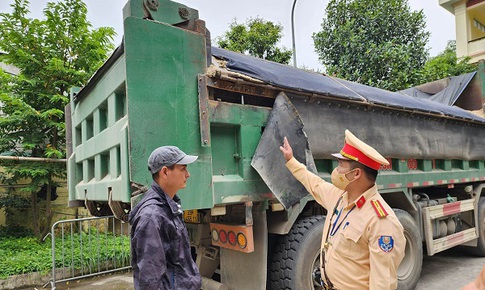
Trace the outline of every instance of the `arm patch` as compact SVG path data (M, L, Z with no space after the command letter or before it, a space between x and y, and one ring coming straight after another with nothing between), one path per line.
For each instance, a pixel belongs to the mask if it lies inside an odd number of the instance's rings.
M382 251L386 253L391 252L394 247L394 238L393 240L392 236L381 236L378 241L379 247Z

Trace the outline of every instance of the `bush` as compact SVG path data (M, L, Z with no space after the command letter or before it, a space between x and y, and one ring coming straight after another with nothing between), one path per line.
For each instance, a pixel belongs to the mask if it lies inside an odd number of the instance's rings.
M25 227L19 226L10 227L6 226L0 226L0 240L6 238L17 238L33 236L33 233L31 229Z
M77 233L67 236L63 242L61 237L56 237L56 268L67 267L72 267L76 269L95 269L97 265L102 264L104 269L111 267L113 263L117 263L117 265L129 263L130 251L130 244L129 237L123 235L115 236L111 233L99 233L95 231L91 231L91 238L85 233ZM24 232L25 236L18 237L18 233L12 234L10 230L0 229L0 279L5 279L9 276L33 272L40 272L46 274L52 270L52 258L51 254L52 242L50 236L42 243L30 233ZM5 233L11 233L7 236Z

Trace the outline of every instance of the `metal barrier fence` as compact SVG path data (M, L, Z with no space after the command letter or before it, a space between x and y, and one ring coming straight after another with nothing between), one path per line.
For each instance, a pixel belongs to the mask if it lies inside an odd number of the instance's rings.
M92 217L59 221L53 224L51 228L52 246L52 278L50 282L52 289L56 289L56 283L94 276L106 273L129 269L131 268L130 261L130 237L129 239L130 226L114 218L114 216L106 216L104 217Z

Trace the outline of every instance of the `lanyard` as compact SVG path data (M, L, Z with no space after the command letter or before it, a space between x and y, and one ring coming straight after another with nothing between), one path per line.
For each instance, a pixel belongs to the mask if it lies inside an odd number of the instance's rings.
M330 236L334 236L339 229L341 225L352 211L355 207L355 203L352 207L343 218L337 226L337 223L343 210L343 205L342 208L338 212L337 217L332 225L331 230L330 228L329 234ZM332 218L334 214L335 216L336 209L338 204L341 202L342 198L340 198L338 202L332 215Z
M327 231L327 233L325 239L324 248L321 249L320 262L320 266L323 270L325 281L326 286L330 286L328 287L324 287L324 289L334 289L333 285L329 279L326 272L326 267L324 266L325 260L325 255L330 243L328 242L329 234L331 230ZM337 210L337 208L341 201L343 196L341 196L335 205L335 206L332 212L332 216L330 218L330 222ZM333 226L332 227L332 231L335 224L335 222ZM338 215L339 217L341 212L341 210ZM348 214L347 214L344 219L346 218ZM338 216L337 219L338 221Z

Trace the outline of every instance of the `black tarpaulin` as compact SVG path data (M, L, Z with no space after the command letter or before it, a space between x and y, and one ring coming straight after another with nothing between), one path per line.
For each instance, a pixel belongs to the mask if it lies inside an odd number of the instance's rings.
M443 104L449 106L453 106L476 73L475 71L471 73L465 74L458 76L451 77L448 85L444 89L437 93L433 95L428 94L423 92L416 88L410 88L399 92L413 97L425 99Z
M253 57L230 51L218 48L212 47L212 55L217 58L222 59L227 61L226 67L232 71L247 75L265 82L269 84L278 86L284 88L289 88L302 91L315 92L325 94L329 94L347 99L360 100L365 100L365 99L332 79L316 73L306 72L293 67Z
M403 90L397 92L413 97L418 98L428 98L433 95L420 90L414 87Z
M278 87L335 97L337 101L327 102L320 102L316 99L303 97L297 93L288 93L288 98L296 109L303 123L309 145L314 159L323 159L332 158L331 154L339 151L342 147L344 130L348 129L362 140L375 148L384 156L392 158L441 159L479 160L485 158L485 139L479 137L485 132L484 119L456 106L450 106L424 98L416 98L397 92L392 92L314 73L304 71L291 67L232 52L213 47L212 53L214 57L225 60L227 68L232 71L247 75ZM469 74L458 80L444 95L459 95L473 75ZM278 141L289 132L282 132L280 127ZM344 105L351 99L353 105ZM379 105L371 108L373 103ZM364 106L357 105L360 101Z
M279 87L325 95L330 95L344 99L356 100L365 103L376 104L411 111L429 113L476 121L485 123L485 119L477 116L465 110L440 103L421 98L416 98L402 93L389 91L315 73L304 71L293 67L272 62L215 47L212 47L212 55L217 58L227 61L226 65L229 70L250 76L254 78ZM454 86L444 94L443 99L453 92L458 92L463 85L465 77L462 82L458 81L461 85Z

